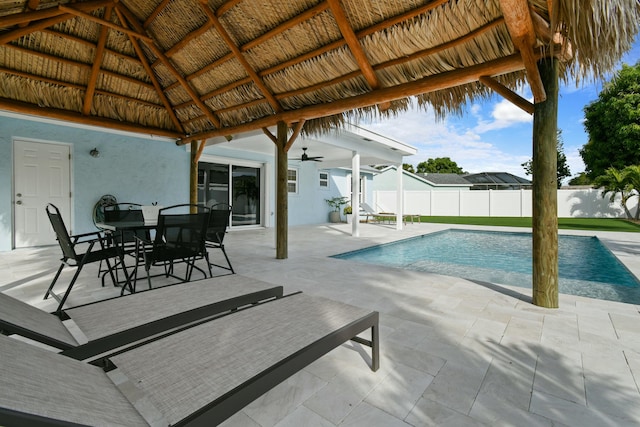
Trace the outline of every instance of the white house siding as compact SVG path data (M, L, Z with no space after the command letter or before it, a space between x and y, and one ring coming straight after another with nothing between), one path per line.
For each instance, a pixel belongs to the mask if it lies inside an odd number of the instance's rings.
M410 214L419 214L429 216L484 216L507 217L532 217L532 190L497 190L477 191L461 190L459 191L405 191L404 198L404 212ZM609 203L609 197L603 198L599 190L589 189L560 189L558 193L558 217L622 218L626 217L618 196L614 203ZM391 212L396 211L396 191L374 191L374 202L380 210ZM628 202L628 208L634 214L638 205L638 197Z

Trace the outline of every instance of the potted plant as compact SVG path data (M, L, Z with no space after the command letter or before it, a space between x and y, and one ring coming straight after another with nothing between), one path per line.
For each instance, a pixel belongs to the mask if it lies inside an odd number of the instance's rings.
M325 200L333 210L329 214L329 221L333 223L341 222L341 218L340 211L341 206L348 203L348 197L334 197L330 199L325 199Z
M351 224L352 220L352 207L349 205L348 205L344 207L343 212L346 218L346 222L349 224Z

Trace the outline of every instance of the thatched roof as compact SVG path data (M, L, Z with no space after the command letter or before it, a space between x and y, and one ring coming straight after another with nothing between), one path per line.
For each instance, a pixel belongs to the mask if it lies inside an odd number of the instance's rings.
M456 111L470 99L486 96L493 90L513 90L523 83L530 84L537 100L543 99L534 62L547 54L562 57L564 76L597 76L611 68L632 43L639 29L640 7L638 0L265 0L130 0L108 1L0 0L0 109L180 138L219 136L265 127L282 120L290 124L306 120L305 131L315 131L366 115L393 115L407 108L409 96L416 96L419 105L430 105L440 114Z

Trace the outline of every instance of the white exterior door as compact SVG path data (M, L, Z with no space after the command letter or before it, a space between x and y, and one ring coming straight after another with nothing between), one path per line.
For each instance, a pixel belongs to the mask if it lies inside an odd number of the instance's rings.
M14 140L14 225L15 247L18 248L56 244L56 239L45 210L47 203L52 203L59 208L67 226L70 226L71 201L70 182L70 145Z

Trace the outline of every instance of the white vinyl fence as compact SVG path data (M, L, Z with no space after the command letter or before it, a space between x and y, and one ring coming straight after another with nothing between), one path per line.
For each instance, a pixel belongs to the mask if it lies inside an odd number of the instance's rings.
M456 190L454 191L404 191L404 214L418 214L428 216L482 216L505 217L532 217L532 190ZM626 218L618 196L613 204L609 202L609 197L603 198L600 190L590 189L560 189L558 193L558 217L611 218ZM383 212L396 212L396 206L397 200L395 191L374 191L374 209ZM629 209L634 215L637 208L638 197L635 197L627 203Z

